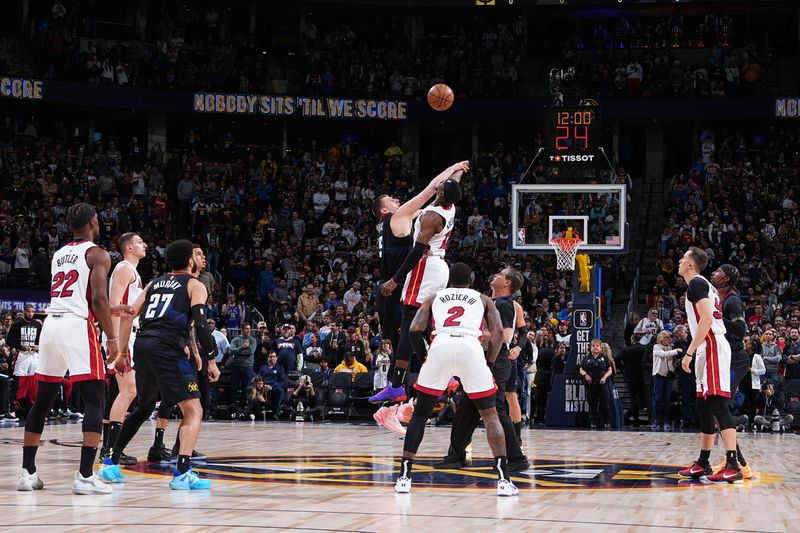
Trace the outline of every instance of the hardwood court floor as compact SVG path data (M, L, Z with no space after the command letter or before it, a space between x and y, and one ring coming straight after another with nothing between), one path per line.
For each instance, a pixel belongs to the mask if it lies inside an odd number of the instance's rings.
M144 531L220 531L267 529L303 531L437 532L452 531L592 531L663 531L674 530L797 531L800 514L800 438L793 435L740 435L742 447L758 478L739 486L711 486L679 482L674 472L696 456L698 437L696 433L600 432L537 429L524 431L525 450L535 467L514 477L522 492L518 498L496 498L489 463L476 459L468 471L435 471L421 463L415 467L411 495L394 495L394 458L402 449L401 439L377 426L340 424L221 422L204 423L199 450L209 455L208 463L195 468L216 480L210 491L177 492L167 488L169 468L144 462L155 426L148 422L127 451L143 462L126 470L127 482L108 496L76 496L71 493L71 479L77 467L80 426L74 423L46 426L36 465L46 489L35 492L14 491L21 458L22 427L0 427L0 443L2 483L0 487L0 531L84 532L89 530ZM428 428L420 452L429 458L440 457L447 449L449 427ZM483 431L476 432L474 457L490 456ZM167 442L174 440L174 423L167 431ZM716 461L723 455L718 447L711 456Z

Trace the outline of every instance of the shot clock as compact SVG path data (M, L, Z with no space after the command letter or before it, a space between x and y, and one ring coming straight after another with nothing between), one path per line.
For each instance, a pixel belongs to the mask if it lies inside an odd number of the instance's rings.
M593 150L601 145L601 134L599 109L595 107L572 108L556 107L547 107L545 111L545 130L549 151L552 154L575 152L587 152Z

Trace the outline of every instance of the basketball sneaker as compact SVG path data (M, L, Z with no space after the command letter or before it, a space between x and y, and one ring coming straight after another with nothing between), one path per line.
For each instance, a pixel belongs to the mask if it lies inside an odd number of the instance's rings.
M173 456L169 450L168 451L162 443L160 446L153 446L149 449L148 453L147 460L151 462L167 463L171 462Z
M511 481L503 479L499 479L497 483L497 495L501 497L515 496L519 495L519 491L517 487Z
M448 455L443 459L433 465L433 469L458 469L463 468L467 466L467 461L451 455Z
M727 483L731 484L743 482L743 474L741 470L726 464L726 465L722 470L715 474L707 475L702 477L701 481L705 483L716 484L722 484Z
M372 403L379 403L389 401L402 402L407 400L405 389L402 385L395 388L389 383L383 390L369 398L368 401Z
M414 404L410 401L402 405L401 404L397 410L397 417L399 422L406 424L408 424L410 421L414 411Z
M77 471L74 480L72 490L74 494L81 495L104 494L110 494L113 490L110 485L102 481L94 474L87 478L85 478Z
M177 470L175 470L173 479L169 482L169 487L174 490L202 490L209 489L212 483L211 480L201 478L190 468L186 472L182 474Z
M397 479L395 487L395 493L406 494L410 493L411 487L411 479L404 476L402 476Z
M678 474L685 477L689 477L697 479L701 478L701 477L713 474L710 466L708 465L703 466L697 460L688 468L686 468L679 471Z
M24 468L22 468L18 477L17 490L20 491L28 491L41 490L44 486L43 482L39 479L37 471L31 474Z
M745 479L750 479L753 477L753 473L752 469L749 464L744 466L739 465L744 480ZM720 463L712 467L712 473L717 474L724 469L727 465L727 461L724 457Z
M125 483L125 477L120 470L119 465L114 465L111 459L107 457L103 462L96 475L100 477L104 481L108 483Z
M388 407L382 407L372 415L375 421L387 429L401 436L405 436L406 430L400 423L395 409Z

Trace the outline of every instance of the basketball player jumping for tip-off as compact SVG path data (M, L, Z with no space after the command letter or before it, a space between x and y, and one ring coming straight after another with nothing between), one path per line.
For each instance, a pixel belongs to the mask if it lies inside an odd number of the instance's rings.
M461 198L460 178L469 170L469 162L463 161L450 166L437 176L425 190L402 206L398 200L384 195L375 200L373 212L381 221L379 225L379 250L381 261L381 275L384 282L378 300L382 337L392 341L395 352L395 358L389 370L390 382L385 389L370 398L370 402L379 403L385 401L404 401L407 397L403 385L412 350L408 334L409 326L417 309L425 297L446 286L447 280L447 267L443 259L447 243L454 223L455 211L453 204ZM412 232L412 224L421 206L435 194L436 198L434 203L425 208L414 223ZM380 412L393 420L396 413ZM385 426L379 414L375 419Z

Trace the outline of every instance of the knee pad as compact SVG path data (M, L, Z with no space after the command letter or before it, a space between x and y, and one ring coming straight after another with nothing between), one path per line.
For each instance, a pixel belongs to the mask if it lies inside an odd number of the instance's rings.
M735 428L735 424L728 405L729 400L730 399L715 395L708 398L707 402L713 415L715 416L718 422L720 430Z
M699 396L696 400L696 410L697 410L701 433L711 435L715 434L714 419L713 421L714 416L707 399Z
M38 385L36 401L30 410L26 419L25 427L25 431L38 434L42 433L47 416L57 397L61 384L60 379L59 382L53 382L39 381Z
M86 381L80 381L75 384L83 399L85 407L85 411L82 426L83 432L102 433L102 422L104 410L105 398L105 382L100 380L88 380Z

